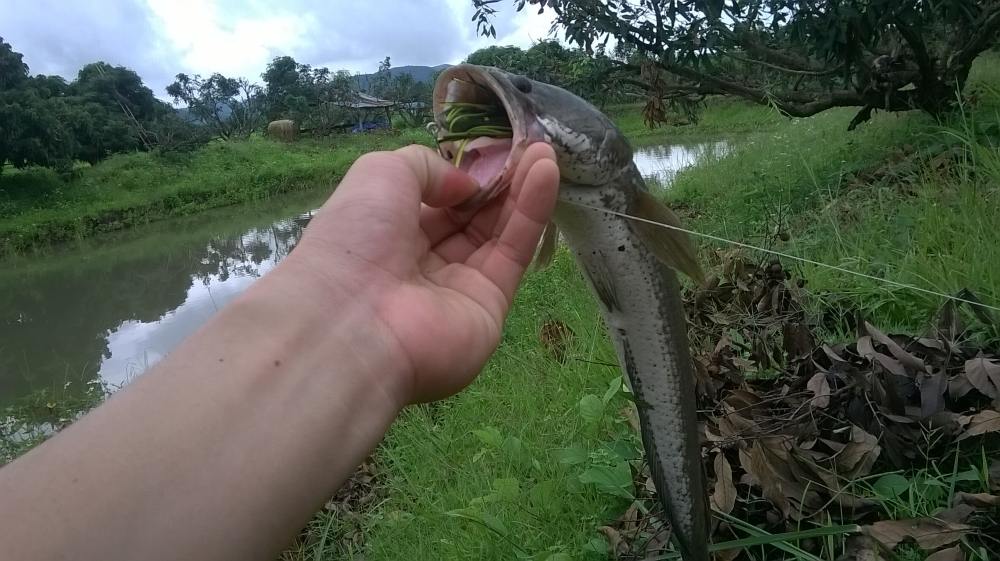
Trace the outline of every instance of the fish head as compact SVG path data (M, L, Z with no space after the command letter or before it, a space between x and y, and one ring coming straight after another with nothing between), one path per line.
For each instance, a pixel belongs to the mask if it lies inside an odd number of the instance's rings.
M492 105L503 110L511 127L510 138L478 137L461 142L447 141L438 142L443 157L453 161L477 180L483 191L470 202L474 205L483 203L497 196L509 187L518 163L529 145L541 141L549 143L554 149L564 188L604 186L632 165L632 149L610 119L587 102L564 89L492 67L464 64L450 67L441 73L436 82L433 97L433 108L439 136L447 130L447 110L452 103L466 103Z

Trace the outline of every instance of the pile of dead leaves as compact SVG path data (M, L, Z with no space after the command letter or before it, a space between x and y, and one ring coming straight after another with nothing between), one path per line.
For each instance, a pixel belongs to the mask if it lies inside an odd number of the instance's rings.
M704 462L712 508L775 534L817 525L862 524L864 534L847 541L844 559L876 559L901 543L910 543L945 560L963 558L956 542L985 523L993 525L1000 495L955 493L953 508L926 519L887 520L887 510L871 491L872 474L938 465L947 474L965 444L1000 432L1000 353L965 342L955 306L946 307L938 327L928 336L889 335L861 319L859 336L849 343L825 344L816 342L816 325L805 313L804 290L777 261L758 265L736 254L724 255L722 271L687 298L691 337L697 366ZM644 517L633 507L616 523L602 529L619 559L644 559L668 542L669 529L655 510ZM713 541L719 542L746 537L716 518ZM646 473L637 474L636 490L647 497L653 492ZM991 473L993 489L1000 492L1000 462ZM739 549L717 555L721 559L736 559ZM799 545L818 554L820 542Z
M384 490L374 457L370 457L359 466L348 480L324 506L324 510L330 513L336 522L335 527L317 518L301 531L294 544L282 555L281 559L326 558L327 552L323 551L316 553L316 548L334 548L339 551L363 551L364 539L364 518L378 503L384 497Z

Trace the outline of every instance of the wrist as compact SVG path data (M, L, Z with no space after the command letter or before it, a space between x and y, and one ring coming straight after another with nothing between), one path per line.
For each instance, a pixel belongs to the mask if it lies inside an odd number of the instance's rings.
M371 287L342 281L335 276L323 274L305 259L296 259L293 253L277 268L252 287L238 305L259 318L272 333L276 333L291 360L302 362L302 367L315 369L317 375L350 376L391 402L397 411L407 404L412 393L412 378L409 361L395 337L379 318L374 306L365 295Z

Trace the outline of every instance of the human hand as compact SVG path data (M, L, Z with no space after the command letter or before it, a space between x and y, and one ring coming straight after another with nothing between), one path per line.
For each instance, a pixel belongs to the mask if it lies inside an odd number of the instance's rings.
M331 298L347 306L363 306L366 312L349 316L371 318L370 332L378 334L370 348L390 354L390 362L395 365L392 382L403 403L427 401L450 396L472 381L499 343L502 327L519 283L554 208L558 188L559 172L551 146L536 142L521 157L511 189L476 211L461 212L451 209L479 191L473 179L428 149L418 146L364 155L354 164L327 203L310 224L300 244L288 259L298 272L313 279L321 298Z

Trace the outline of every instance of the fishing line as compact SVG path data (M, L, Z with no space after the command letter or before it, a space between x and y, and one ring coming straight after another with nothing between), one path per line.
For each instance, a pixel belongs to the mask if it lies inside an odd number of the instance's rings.
M642 222L691 235L761 252L767 253L791 260L809 264L820 267L906 289L1000 312L1000 307L995 306L913 285L879 277L795 255L771 249L761 247L679 227L612 210L572 201L564 201L579 207L585 208L621 217L630 220Z

